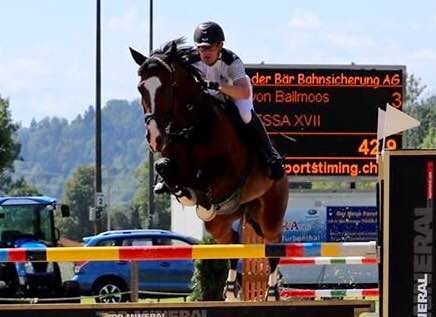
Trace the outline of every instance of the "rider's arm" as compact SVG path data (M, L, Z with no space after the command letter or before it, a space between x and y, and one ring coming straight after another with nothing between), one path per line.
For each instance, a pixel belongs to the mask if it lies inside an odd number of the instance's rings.
M219 90L222 93L236 100L241 99L246 99L250 97L251 90L250 87L250 83L248 77L243 77L234 81L233 85L223 84L220 85Z
M229 96L234 100L245 99L250 98L251 90L251 85L249 77L246 74L244 65L241 59L239 59L235 54L228 56L232 61L228 68L228 75L231 79L234 84L230 85L223 83L220 90L223 94Z

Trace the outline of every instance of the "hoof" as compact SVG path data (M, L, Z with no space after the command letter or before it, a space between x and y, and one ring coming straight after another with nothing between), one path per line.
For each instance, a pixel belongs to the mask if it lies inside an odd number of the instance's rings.
M168 186L163 182L158 182L154 187L153 191L154 191L155 194L159 194L168 193L170 192Z
M226 281L226 284L223 293L223 297L226 302L238 301L239 299L239 285L236 280L234 281Z
M197 202L197 198L195 192L189 188L184 188L174 193L174 195L179 202L180 203L184 206L195 206Z
M266 289L264 300L267 301L279 301L280 299L280 294L278 285L277 284L274 286L268 286L267 291Z

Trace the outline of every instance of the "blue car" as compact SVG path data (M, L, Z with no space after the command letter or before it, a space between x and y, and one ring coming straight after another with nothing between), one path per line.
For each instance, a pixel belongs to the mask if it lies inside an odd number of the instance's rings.
M75 263L75 274L72 281L78 284L80 295L96 296L96 302L113 303L127 301L129 297L128 293L130 287L131 263L127 261L99 261L87 262ZM153 294L163 293L158 296L174 296L178 294L191 293L191 280L194 270L193 260L157 260L155 261L138 261L138 287L142 297L141 291L149 292L148 297ZM86 247L95 246L147 246L178 245L183 246L197 244L198 240L169 231L163 230L153 230L125 230L109 231L83 239Z

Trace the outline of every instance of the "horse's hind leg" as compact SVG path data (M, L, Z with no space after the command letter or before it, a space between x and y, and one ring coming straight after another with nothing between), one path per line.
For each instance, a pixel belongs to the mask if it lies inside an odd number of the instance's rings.
M264 218L266 214L264 208L264 200L259 200L256 205L252 202L250 212L246 218L248 223L253 227L258 236L263 237L266 243L281 243L281 229L275 225L271 225L276 222L270 222L274 216L270 216L266 222ZM270 271L267 289L265 293L265 301L275 301L280 299L278 283L278 268L279 258L268 258L269 263Z
M276 182L273 186L260 200L260 205L255 214L255 218L261 229L266 243L280 243L282 238L283 219L286 211L288 197L287 180L283 179L283 180ZM279 276L278 268L279 258L269 258L270 271L268 283L268 287L265 293L265 301L274 301L280 299L278 282Z
M227 301L234 301L238 300L239 290L240 290L240 286L237 279L237 273L238 275L237 269L238 259L230 259L229 262L229 268L228 275L223 293L223 298ZM234 236L233 242L231 243L235 243L235 244L239 242L239 234L235 231L231 230Z
M278 281L278 268L279 258L269 258L270 271L268 283L268 286L265 292L265 298L264 296L265 301L276 301L280 300L280 295Z

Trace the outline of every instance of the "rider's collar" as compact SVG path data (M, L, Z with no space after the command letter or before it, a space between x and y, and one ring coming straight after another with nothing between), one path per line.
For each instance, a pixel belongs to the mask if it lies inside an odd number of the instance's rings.
M211 65L207 65L210 67L214 67L216 66L218 62L222 60L222 52L220 52L218 57L216 61Z

